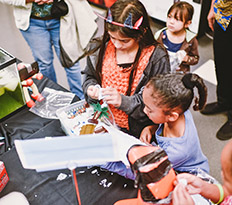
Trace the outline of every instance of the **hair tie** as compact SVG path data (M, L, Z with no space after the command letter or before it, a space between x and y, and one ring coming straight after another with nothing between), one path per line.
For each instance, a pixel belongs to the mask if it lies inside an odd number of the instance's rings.
M195 86L195 82L191 81L192 75L193 74L189 73L187 74L186 74L183 76L182 81L184 85L187 89L191 89L192 90Z

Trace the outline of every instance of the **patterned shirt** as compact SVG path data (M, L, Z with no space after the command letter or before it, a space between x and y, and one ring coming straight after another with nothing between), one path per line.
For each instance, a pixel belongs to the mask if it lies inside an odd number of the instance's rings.
M52 4L46 4L38 5L37 3L33 2L32 10L31 12L31 16L42 18L46 17L50 17L51 15L51 10Z
M232 205L232 196L230 196L232 195L228 196L224 199L222 203L219 204L222 205Z
M230 0L215 0L214 7L215 18L217 22L222 28L225 31L227 28L229 24L232 17L232 1Z
M121 67L117 65L116 56L116 51L115 47L111 41L109 41L105 53L102 70L102 86L103 88L110 87L116 88L118 92L125 95L128 88L128 85L130 73L132 66L125 68ZM131 95L134 93L137 86L145 69L154 50L154 46L150 46L150 47L143 49L141 53L135 78L133 84L132 83ZM118 109L111 105L109 105L115 119L116 124L121 127L124 128L129 128L128 121L128 117L126 113L121 110Z

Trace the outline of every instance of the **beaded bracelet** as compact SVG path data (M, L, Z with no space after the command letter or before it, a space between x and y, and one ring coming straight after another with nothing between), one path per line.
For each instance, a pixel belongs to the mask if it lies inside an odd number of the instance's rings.
M219 204L223 201L224 197L224 192L223 188L221 184L215 184L218 188L220 193L220 197L218 202L214 204Z

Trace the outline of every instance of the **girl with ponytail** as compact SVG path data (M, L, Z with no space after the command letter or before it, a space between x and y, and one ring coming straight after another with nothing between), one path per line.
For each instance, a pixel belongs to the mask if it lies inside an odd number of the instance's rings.
M194 110L200 110L205 106L207 95L207 89L202 79L198 75L189 73L189 74L183 74L177 73L175 74L160 75L152 78L145 87L143 93L143 98L145 106L144 111L147 115L155 124L155 125L145 127L140 136L140 140L148 144L158 145L165 150L171 163L172 163L174 170L178 172L186 172L197 173L199 168L208 173L209 169L208 161L201 149L197 131L189 108L194 98L194 89L198 89L198 97L195 96L195 99L193 107Z

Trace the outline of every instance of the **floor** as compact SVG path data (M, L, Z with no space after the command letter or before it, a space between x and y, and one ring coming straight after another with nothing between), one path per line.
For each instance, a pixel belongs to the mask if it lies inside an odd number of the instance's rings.
M214 177L219 181L221 181L220 170L220 154L222 149L227 141L222 141L218 140L215 136L218 129L225 123L227 119L225 114L222 114L210 116L205 116L191 109L199 135L200 140L203 151L208 158L210 167L210 174ZM27 63L33 62L33 58L30 50L28 46L19 31L15 25L11 6L4 5L0 3L0 47L4 49L16 57ZM199 71L200 69L201 77L207 80L205 82L208 88L208 102L216 101L216 88L214 80L211 80L216 76L214 75L213 60L212 39L208 38L205 34L198 39L199 43L200 60L198 64L192 67L192 72ZM55 56L55 64L58 82L58 83L67 88L68 88L67 80L65 76L65 73L59 62ZM164 23L153 19L151 23L153 32L154 32L163 27ZM84 67L86 61L82 60L80 64ZM209 79L209 75L212 76Z

